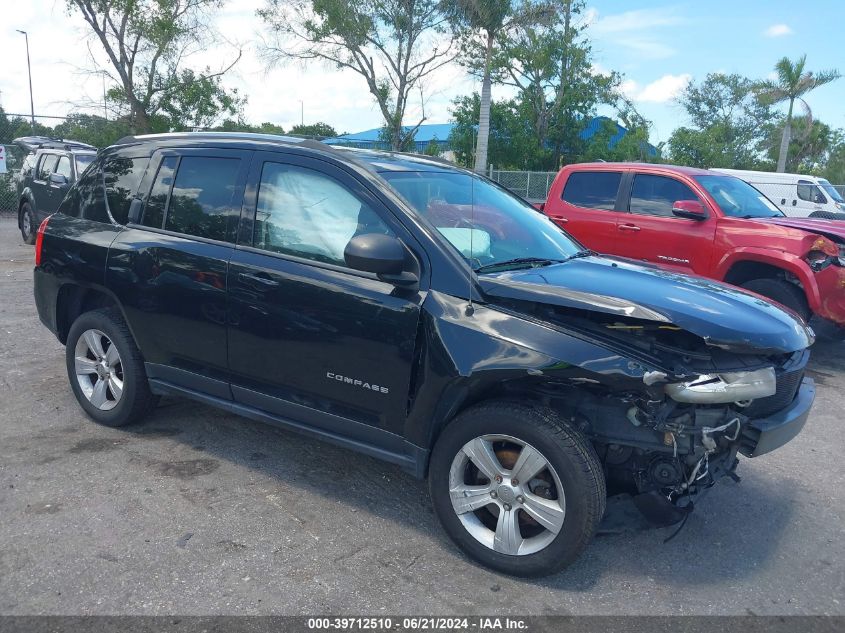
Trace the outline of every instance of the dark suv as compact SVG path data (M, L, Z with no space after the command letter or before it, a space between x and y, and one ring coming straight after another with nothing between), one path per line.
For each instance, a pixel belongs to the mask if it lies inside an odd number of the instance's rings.
M322 143L250 134L175 134L127 138L103 152L38 232L34 293L40 318L65 346L69 384L84 411L99 423L118 427L144 418L162 394L183 396L379 457L429 480L433 506L449 536L470 556L499 571L526 576L550 573L569 564L591 539L604 512L607 491L633 493L641 510L663 525L678 522L691 510L694 497L736 468L738 452L752 458L787 443L805 424L814 396L813 381L803 376L813 334L798 317L730 286L588 252L542 214L486 178L435 160L417 156L330 148Z
M32 245L35 241L36 230L42 220L56 211L70 187L96 157L96 148L88 144L45 137L21 137L12 142L30 153L25 158L17 178L18 196L18 224L23 240Z

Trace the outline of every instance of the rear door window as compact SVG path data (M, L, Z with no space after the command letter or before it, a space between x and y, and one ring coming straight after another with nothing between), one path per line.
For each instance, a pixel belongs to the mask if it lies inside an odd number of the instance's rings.
M39 180L47 180L49 176L55 169L58 158L58 156L54 154L45 154L41 157L37 171L37 176Z
M636 214L666 217L674 217L672 210L674 202L684 200L700 201L698 197L687 185L671 177L643 174L636 174L634 178L629 206L629 211Z
M175 156L167 156L161 162L148 199L144 211L141 223L146 226L156 228L163 228L164 214L173 181L173 177L179 158Z
M56 167L54 173L64 176L68 181L70 180L72 175L71 168L70 159L66 156L61 156L59 159Z
M563 200L575 206L594 209L611 210L615 208L618 192L622 177L622 172L603 171L597 172L577 171L571 173L566 183L562 196Z
M233 208L233 199L236 191L241 162L239 158L206 157L201 156L186 156L181 158L176 174L166 215L165 229L198 237L223 241L232 240L234 227L231 221L237 222L239 211Z
M142 177L149 161L149 158L130 158L113 156L106 159L103 166L103 175L105 187L106 199L109 211L116 222L123 224L127 222L129 210L132 199L137 192Z

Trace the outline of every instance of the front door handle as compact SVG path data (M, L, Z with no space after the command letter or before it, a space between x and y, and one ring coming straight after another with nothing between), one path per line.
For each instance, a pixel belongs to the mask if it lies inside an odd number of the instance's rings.
M631 224L622 224L618 226L618 230L625 231L638 232L641 230L638 226Z
M251 287L262 289L278 287L280 283L274 280L265 274L261 274L239 273L238 277L239 281Z
M569 219L561 216L552 216L553 221L559 224L564 224L568 223Z

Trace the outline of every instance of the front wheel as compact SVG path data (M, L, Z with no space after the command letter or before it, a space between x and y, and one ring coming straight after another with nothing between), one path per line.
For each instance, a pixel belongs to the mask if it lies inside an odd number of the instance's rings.
M21 207L20 216L20 229L22 238L25 243L31 245L35 243L38 226L37 220L33 210L28 202L24 202Z
M766 297L790 309L807 321L812 314L805 295L801 288L787 281L779 279L764 278L752 280L742 284L741 287Z
M606 492L603 470L593 448L582 434L568 425L557 413L549 408L521 402L492 402L475 406L460 414L442 433L435 446L430 463L429 486L434 509L448 535L467 554L482 564L501 572L517 576L534 577L555 573L570 564L589 544L604 513Z
M66 360L68 376L74 393L80 405L90 417L100 424L115 427L123 426L139 420L155 406L157 399L150 391L142 359L126 324L117 310L108 308L84 313L71 325L66 344Z

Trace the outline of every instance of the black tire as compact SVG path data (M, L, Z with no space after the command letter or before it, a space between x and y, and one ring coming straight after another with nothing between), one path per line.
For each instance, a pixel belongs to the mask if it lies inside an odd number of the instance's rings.
M749 281L741 285L741 287L766 297L793 311L807 321L812 314L805 295L802 289L794 284L778 279L764 278Z
M22 238L25 243L31 245L35 243L38 228L38 224L33 210L28 202L24 202L21 206L20 215L20 222L19 224Z
M75 320L69 331L66 346L66 362L68 377L76 399L87 415L99 424L112 427L121 427L140 420L156 406L159 398L151 393L145 371L142 357L126 324L118 310L111 308L105 308L84 313ZM116 348L121 360L123 391L117 403L111 410L103 410L95 406L82 391L75 369L77 344L85 332L92 329L102 332Z
M835 220L845 221L845 213L839 213L827 211L814 211L807 217L811 218L815 218Z
M448 535L462 551L483 565L506 574L524 577L540 577L558 572L573 562L592 540L606 507L606 486L602 467L592 446L582 433L572 428L552 409L526 402L494 401L477 405L463 412L445 428L435 445L429 467L429 487L434 510ZM561 529L544 548L531 554L514 555L497 552L475 538L467 529L452 506L449 475L453 460L467 442L485 435L500 435L511 436L535 448L555 470L562 486L565 500L565 512Z

